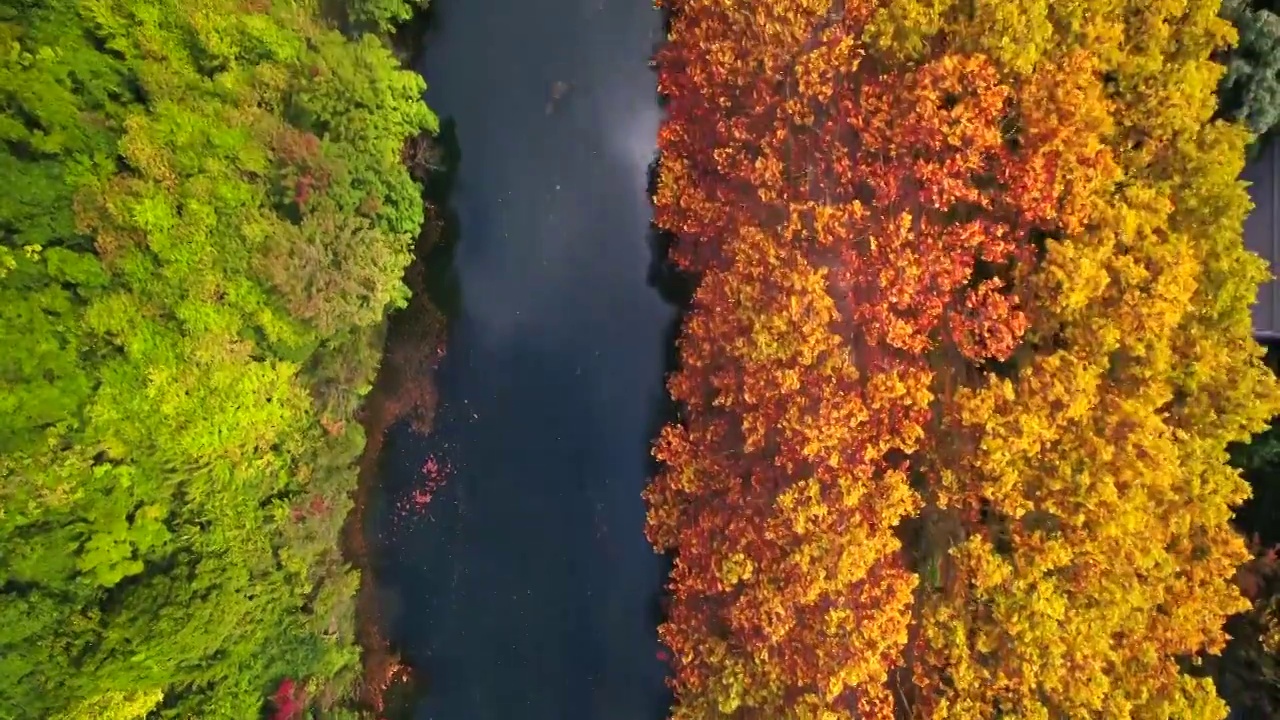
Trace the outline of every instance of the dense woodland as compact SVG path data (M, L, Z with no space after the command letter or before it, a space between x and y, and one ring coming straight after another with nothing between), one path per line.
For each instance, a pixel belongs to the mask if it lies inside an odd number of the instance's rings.
M672 35L656 62L669 116L661 130L656 222L678 235L671 260L700 282L679 339L680 367L668 384L682 411L657 442L663 469L648 491L650 540L676 555L669 616L659 632L673 655L674 718L1139 718L1222 718L1227 700L1271 718L1280 706L1280 535L1245 537L1268 520L1265 502L1237 510L1250 491L1275 498L1280 469L1280 429L1263 430L1280 409L1280 387L1250 335L1249 304L1265 270L1240 242L1248 198L1237 178L1250 143L1280 121L1280 22L1264 0L1096 0L1020 2L937 0L670 0ZM381 37L421 4L402 0L0 0L0 635L0 718L353 718L361 671L354 621L358 576L340 549L365 438L357 411L379 368L386 314L410 301L404 279L425 217L420 188L404 162L437 127L418 76L402 68ZM437 359L441 317L427 306L401 329L427 350L388 358L392 375ZM371 428L403 415L429 425L430 387L418 387L381 410Z
M671 258L699 282L679 340L679 369L668 382L681 416L664 429L655 451L664 468L648 491L650 540L675 554L670 614L659 632L674 656L675 718L892 718L1053 720L1092 717L1206 720L1227 715L1223 694L1242 707L1278 681L1275 558L1232 527L1233 511L1251 491L1227 451L1265 480L1265 438L1252 451L1239 449L1280 410L1280 388L1251 335L1249 307L1267 268L1241 243L1242 222L1251 205L1239 177L1250 141L1275 123L1275 20L1256 8L1213 0L1079 0L1075 2L784 0L768 3L670 0L671 39L656 61L669 114L661 130L656 222L677 236Z
M353 599L358 579L338 548L364 438L355 413L377 370L386 312L408 301L402 277L425 214L420 191L401 161L406 141L436 129L437 119L422 102L423 80L402 67L378 35L414 10L405 0L354 0L339 8L302 0L0 0L0 455L0 717L105 720L184 718L344 717L360 670L353 634Z

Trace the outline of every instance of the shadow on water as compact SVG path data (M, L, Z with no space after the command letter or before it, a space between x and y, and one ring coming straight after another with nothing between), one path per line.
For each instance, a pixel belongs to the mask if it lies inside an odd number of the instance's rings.
M647 281L677 313L669 324L664 335L663 345L666 350L663 365L663 378L668 377L679 369L679 353L677 342L684 317L696 289L696 279L680 272L669 259L670 250L677 236L651 222L648 235L651 257ZM664 426L679 420L679 405L664 391L661 401L655 408L649 427L648 437L656 439ZM656 627L666 620L665 590L654 595L650 611L650 620ZM648 195L652 198L656 193L660 162L655 159L648 168ZM664 589L674 561L674 553L664 553L658 583ZM646 459L647 475L654 478L661 469L661 465L651 452Z
M425 184L425 196L434 207L439 225L439 237L423 259L425 273L424 286L433 304L449 318L455 318L460 309L462 295L461 280L454 266L454 258L460 235L459 217L448 201L453 189L462 156L457 134L456 121L452 118L442 118L436 143L440 154L440 169L427 177Z
M436 410L435 375L446 336L448 317L457 311L462 289L452 267L458 239L458 219L447 202L461 157L454 122L445 119L436 138L421 136L407 144L404 160L415 178L423 185L426 216L423 228L416 242L414 259L406 270L404 281L414 294L408 306L389 317L383 358L372 390L366 399L360 416L368 442L362 455L354 508L344 528L344 553L363 576L357 597L358 640L361 647L363 674L359 703L388 720L405 719L428 688L427 678L403 660L401 649L387 635L404 610L400 597L383 584L391 570L385 560L386 544L373 521L383 513L378 483L384 474L386 439L391 428L398 424L414 426L421 433L429 432Z
M667 378L679 369L678 337L698 284L698 279L680 271L670 260L670 252L677 239L675 234L660 227L650 220L647 239L650 250L650 262L647 278L648 284L656 290L664 301L675 309L675 315L669 323L664 334L663 346L665 350L662 377ZM650 620L656 627L665 621L667 612L666 583L674 562L674 552L663 553L658 584L663 589L654 595L650 609ZM648 437L656 439L663 427L680 419L680 406L664 391L650 422ZM647 165L646 194L652 204L657 193L662 161L655 151L654 159ZM669 7L664 6L661 13L662 39L670 35L673 15ZM661 465L651 452L645 461L649 477L654 477L661 469ZM655 93L655 103L665 112L668 99L660 93ZM658 55L664 40L652 44L651 58Z
M1243 468L1243 477L1251 485L1252 496L1235 510L1234 523L1238 529L1248 537L1256 537L1262 547L1280 546L1280 481L1280 430L1280 418L1273 418L1270 428L1254 436L1251 443L1231 446L1233 465ZM1275 373L1280 374L1280 342L1262 342L1266 350L1264 362ZM1251 455L1251 462L1244 459Z

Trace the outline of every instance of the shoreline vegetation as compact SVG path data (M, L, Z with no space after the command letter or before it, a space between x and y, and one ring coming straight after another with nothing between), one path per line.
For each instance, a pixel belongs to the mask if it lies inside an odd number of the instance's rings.
M386 643L369 627L371 590L361 590L357 511L364 508L356 471L369 472L385 426L400 416L421 419L434 398L429 385L388 400L375 389L439 361L390 354L375 379L388 336L386 315L404 307L421 317L391 330L439 348L444 320L430 306L418 269L438 221L421 198L438 121L423 102L423 78L403 67L382 37L421 8L404 0L349 0L344 5L276 0L0 0L0 186L0 340L0 568L0 717L66 720L131 720L143 718L351 718L367 716L379 697L362 680Z
M382 613L374 559L368 550L365 520L370 496L377 486L386 432L396 423L407 422L413 431L424 435L431 431L437 404L434 374L445 353L448 320L432 299L434 289L429 285L430 271L440 261L432 254L444 248L446 222L442 208L447 196L427 190L426 217L412 264L406 269L405 282L413 294L407 306L389 317L385 350L373 389L366 397L358 418L368 439L358 463L359 472L353 506L343 531L343 551L362 576L356 600L357 642L361 649L362 675L359 692L360 704L379 715L398 708L388 706L387 694L398 685L402 690L396 697L403 702L415 696L425 679L411 670L392 647L386 635L386 620ZM422 135L406 144L405 163L419 183L430 188L432 175L444 169L433 137Z
M389 641L374 557L369 549L366 524L369 501L378 483L386 433L394 425L406 421L414 432L425 435L431 432L437 405L434 374L446 351L447 318L432 298L444 290L429 284L440 275L440 264L448 262L452 241L446 230L449 220L446 213L449 172L439 139L441 128L437 127L407 139L400 160L422 192L424 217L410 264L405 268L404 281L411 294L407 305L388 314L382 358L372 389L365 397L357 417L367 440L357 464L358 472L352 508L343 527L342 552L361 576L355 604L356 642L360 649L361 673L356 693L359 708L379 718L404 714L427 680L408 665ZM373 5L357 15L364 26L375 28L382 41L396 54L405 70L415 71L426 22L428 0L365 0Z

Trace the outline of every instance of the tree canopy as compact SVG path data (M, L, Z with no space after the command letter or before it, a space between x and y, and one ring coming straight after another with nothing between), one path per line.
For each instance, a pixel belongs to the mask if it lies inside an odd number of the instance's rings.
M337 542L364 437L353 414L376 369L384 314L408 298L401 278L424 214L420 191L400 162L404 141L438 126L422 99L424 83L371 34L349 39L323 20L313 3L278 0L0 0L0 341L0 662L0 715L16 718L245 718L258 716L283 679L297 679L320 705L334 705L358 671L350 604L358 578L342 559Z
M658 57L659 87L668 99L654 217L678 236L671 259L700 280L679 341L680 363L668 386L683 410L656 443L663 469L648 490L650 540L675 553L670 614L660 633L674 654L675 717L868 718L1212 718L1226 715L1211 680L1182 672L1188 659L1222 649L1226 617L1248 606L1231 577L1250 554L1228 520L1249 489L1227 462L1227 443L1246 439L1280 409L1280 391L1251 335L1249 308L1266 268L1243 247L1245 128L1211 119L1223 70L1210 56L1236 38L1215 0L1032 2L801 0L754 4L673 0L670 39Z
M1280 121L1280 18L1269 8L1257 7L1246 0L1223 0L1222 15L1233 23L1238 32L1238 41L1225 57L1226 71L1220 86L1221 112L1223 116L1240 122L1257 135L1267 135Z

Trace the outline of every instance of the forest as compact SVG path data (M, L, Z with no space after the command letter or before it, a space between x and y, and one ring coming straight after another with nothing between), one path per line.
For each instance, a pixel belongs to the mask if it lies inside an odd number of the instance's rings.
M1241 241L1250 200L1239 173L1280 126L1280 20L1274 0L659 0L671 27L654 63L664 104L653 222L674 238L669 262L697 284L682 321L668 394L678 408L653 445L659 470L645 492L648 542L674 558L659 635L671 664L672 720L1225 719L1229 708L1280 717L1280 363L1253 339L1249 308L1269 269ZM425 297L421 259L437 218L422 191L439 122L388 36L426 5L414 0L0 0L0 718L70 720L347 720L377 716L367 688L399 668L370 619L368 573L349 554L358 475L374 465L383 430L400 418L426 433L436 399L430 385L376 389L430 371L442 352L443 317ZM408 308L406 351L385 354L388 314Z
M1228 703L1275 717L1279 642L1274 555L1233 526L1233 513L1251 494L1240 468L1274 483L1274 437L1246 445L1280 410L1280 388L1251 332L1250 306L1268 267L1243 247L1241 225L1252 204L1239 177L1249 148L1276 124L1277 17L1235 0L1105 0L1006 2L942 0L780 0L770 3L669 0L670 41L658 54L659 87L666 100L654 221L676 237L670 260L698 283L678 340L679 366L667 383L680 416L664 428L653 452L663 467L647 491L649 539L675 556L669 611L659 633L673 656L674 718L928 718L932 719L1226 718Z
M387 311L406 305L409 293L402 279L425 216L421 190L401 159L407 141L436 131L437 119L424 103L422 77L403 68L380 35L417 8L404 0L352 0L342 6L285 0L2 0L0 9L0 346L0 717L111 720L158 718L352 717L360 671L353 610L358 575L339 552L364 437L356 412L378 369Z

